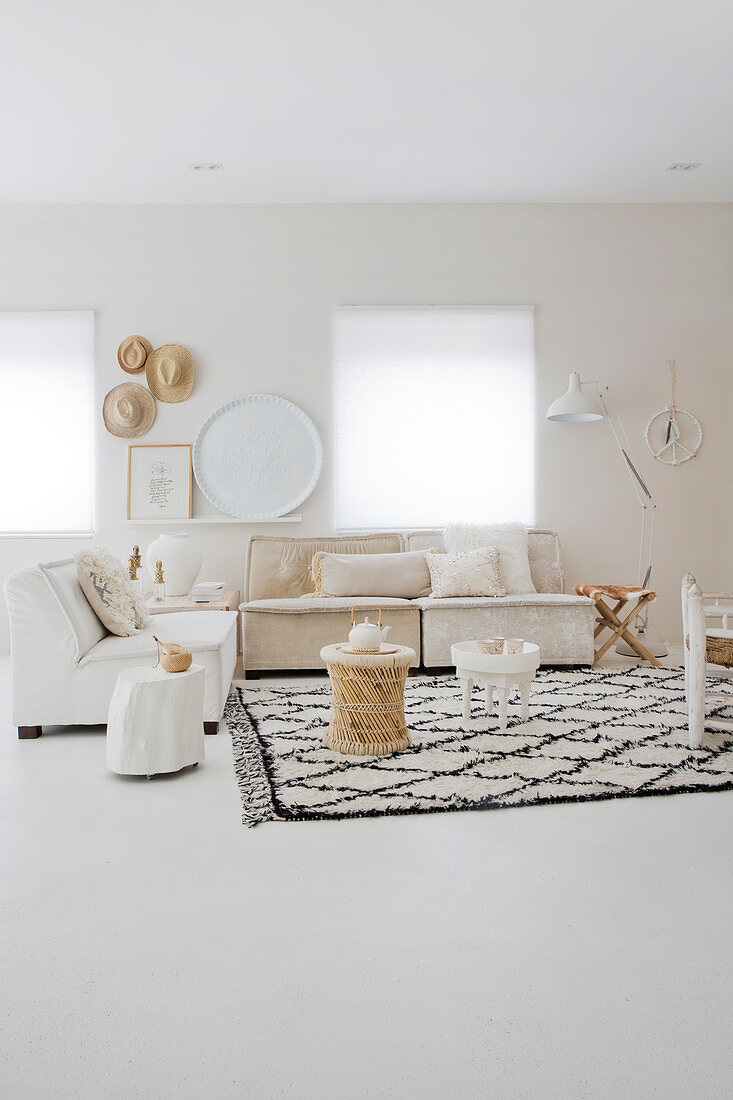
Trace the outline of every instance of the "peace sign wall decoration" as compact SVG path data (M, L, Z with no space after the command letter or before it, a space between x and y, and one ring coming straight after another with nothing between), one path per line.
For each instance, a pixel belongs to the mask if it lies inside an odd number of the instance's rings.
M671 400L669 406L652 416L645 429L645 439L653 459L668 465L678 466L694 458L699 452L703 436L701 424L693 414L676 407L675 390L675 360L668 360L667 364L670 372L671 390Z

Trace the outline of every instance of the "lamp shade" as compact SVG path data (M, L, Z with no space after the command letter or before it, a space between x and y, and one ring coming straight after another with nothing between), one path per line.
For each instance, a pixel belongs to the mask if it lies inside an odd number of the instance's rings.
M598 399L592 395L583 393L579 373L574 371L570 375L568 388L566 392L550 404L545 417L552 421L576 423L598 420L604 418L599 406Z

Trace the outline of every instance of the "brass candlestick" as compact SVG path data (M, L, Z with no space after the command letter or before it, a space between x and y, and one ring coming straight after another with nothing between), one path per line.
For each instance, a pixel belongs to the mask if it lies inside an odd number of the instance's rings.
M153 597L155 601L160 602L164 601L165 597L165 580L162 565L162 561L156 561L156 569L153 587Z

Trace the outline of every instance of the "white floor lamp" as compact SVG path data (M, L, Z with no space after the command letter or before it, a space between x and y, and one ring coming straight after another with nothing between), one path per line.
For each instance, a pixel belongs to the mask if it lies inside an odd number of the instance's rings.
M599 379L583 382L578 372L571 372L567 392L556 399L549 407L546 414L548 420L567 423L580 423L605 419L609 425L619 452L629 475L642 511L642 519L639 558L638 583L640 587L647 588L651 579L656 502L638 469L629 440L622 423L609 399L609 388L605 380ZM649 642L645 637L648 617L646 610L636 619L637 632L646 648L656 657L663 657L668 652L662 643ZM617 652L635 656L632 650L623 641L617 647ZM583 386L595 386L595 393L583 393Z

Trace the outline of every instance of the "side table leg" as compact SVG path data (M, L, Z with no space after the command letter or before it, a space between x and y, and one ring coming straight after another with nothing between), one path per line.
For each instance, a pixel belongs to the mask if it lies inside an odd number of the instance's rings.
M507 727L508 699L508 692L506 688L497 689L499 701L499 724L500 730L505 731Z
M521 709L522 721L527 722L529 717L530 681L524 681L520 686L521 698L522 704Z
M491 715L493 712L493 685L487 684L484 689L485 697L485 708L487 715Z
M462 681L463 693L463 719L466 724L470 723L471 715L471 701L473 684L473 680L469 678L464 678Z

